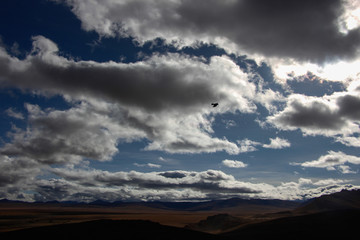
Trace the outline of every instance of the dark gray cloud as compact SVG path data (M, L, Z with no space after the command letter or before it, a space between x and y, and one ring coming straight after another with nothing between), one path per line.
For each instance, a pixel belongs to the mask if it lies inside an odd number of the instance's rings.
M94 1L89 4L84 4L84 0L63 1L72 6L72 10L81 21L84 29L97 31L101 35L109 36L122 35L130 35L141 41L151 40L160 37L170 41L175 40L189 44L200 41L217 43L223 47L229 47L233 50L241 50L252 53L256 53L270 57L289 57L304 61L322 62L339 58L350 58L356 56L360 38L360 32L357 28L344 33L339 30L339 19L344 11L344 0L320 0L316 1L308 0L301 1L295 0L220 0L196 1L188 0L166 1L150 1L146 0L111 2ZM96 12L96 16L89 18L89 14ZM229 42L235 44L236 48L230 47Z
M41 171L41 165L35 161L31 159L27 158L12 158L5 156L0 155L0 169L1 167L0 176L0 187L16 185L18 183L23 183L30 180L35 178Z
M69 95L75 98L92 97L109 100L130 107L136 107L148 112L171 111L185 111L196 112L208 106L214 100L223 102L217 110L238 110L251 113L256 107L251 101L254 97L256 88L253 83L249 82L249 75L243 72L233 61L226 57L213 57L208 64L201 59L178 54L172 54L160 56L155 55L143 61L128 64L111 62L100 63L91 61L75 61L64 58L58 55L58 47L54 42L42 36L35 36L33 40L33 47L32 54L27 56L23 61L8 55L3 48L0 55L1 69L1 84L10 86L56 94ZM239 88L236 97L228 94L228 89Z
M277 0L273 1L261 0L235 1L232 3L214 0L204 2L184 0L179 8L179 12L188 26L193 27L194 32L209 32L215 35L225 36L245 49L268 56L289 57L302 60L323 61L336 57L352 57L356 52L360 38L360 34L358 29L352 31L345 35L340 32L336 21L341 13L342 9L342 1L338 0L325 0L315 1L307 0L303 1L291 0Z
M287 105L284 110L272 116L268 117L268 122L269 122L282 129L301 129L304 133L334 136L338 135L349 136L358 132L359 127L357 122L360 118L360 114L359 110L360 104L360 98L352 92L343 92L341 93L335 93L331 96L317 97L309 97L302 95L292 95L289 99Z
M342 128L345 124L345 121L325 103L315 101L308 104L304 104L300 102L294 101L289 104L290 110L285 112L277 117L277 122L282 125L293 127L307 128L312 129L327 129L334 130Z
M186 174L184 172L176 171L170 171L161 173L158 174L167 178L182 178L186 177Z
M342 116L344 116L352 120L356 120L359 121L360 119L360 96L346 95L345 96L339 97L337 100L337 104L339 107L339 114Z
M116 143L119 137L115 131L114 127L111 122L106 116L103 116L91 109L85 104L63 111L52 110L47 112L41 110L37 105L25 104L29 114L29 124L26 130L17 129L9 134L12 140L4 145L0 150L0 154L4 156L8 156L16 158L21 157L25 157L37 162L44 164L63 163L78 163L84 158L89 158L103 161L111 159L112 155L117 152Z
M179 61L184 60L182 65L172 65L162 61L167 60L159 58L157 62L149 62L141 64L128 65L111 63L105 64L98 64L90 62L63 62L61 58L53 59L56 63L48 59L32 58L29 62L28 68L24 71L12 71L9 69L2 69L1 74L3 78L9 79L9 82L3 82L4 84L15 85L26 89L32 89L34 88L56 94L60 93L78 96L94 96L120 102L125 105L140 107L149 111L155 111L177 109L196 108L199 106L207 105L214 99L220 99L225 98L225 94L216 92L206 79L200 76L196 79L191 79L193 74L196 74L197 70L187 59L179 59ZM12 65L5 60L4 66Z

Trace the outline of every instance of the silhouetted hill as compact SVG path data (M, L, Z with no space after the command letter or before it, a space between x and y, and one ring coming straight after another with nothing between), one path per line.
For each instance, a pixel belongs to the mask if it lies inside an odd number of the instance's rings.
M343 190L339 192L328 195L324 195L317 198L312 199L306 202L299 207L293 212L298 213L313 213L318 212L335 210L350 209L360 209L360 190Z
M0 233L0 239L28 239L47 240L49 239L56 240L91 239L169 239L179 240L194 239L200 240L205 239L213 240L222 239L222 237L194 231L186 229L166 226L156 223L148 221L138 220L99 220L95 221L85 222L80 223L66 224L32 228L9 232Z
M210 233L222 232L225 230L238 226L247 222L248 221L241 218L232 216L228 214L218 214L216 215L207 217L205 220L202 220L197 223L188 225L184 228L205 232L212 232Z
M233 231L222 234L220 236L225 236L231 239L259 239L263 238L288 239L309 239L309 237L321 237L321 239L340 237L338 239L344 239L348 237L351 239L357 239L359 234L358 229L358 225L360 217L360 210L343 210L322 212L318 213L299 216L282 218L245 226Z

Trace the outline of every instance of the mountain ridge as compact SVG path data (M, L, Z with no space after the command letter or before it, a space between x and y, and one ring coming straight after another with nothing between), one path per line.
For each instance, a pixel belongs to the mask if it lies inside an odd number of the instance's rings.
M0 199L0 204L14 204L37 205L57 205L80 206L119 207L134 206L142 206L162 209L173 210L200 211L206 211L210 210L236 207L240 205L267 206L271 206L288 208L292 208L297 206L301 203L298 201L287 200L271 199L251 199L233 198L228 199L196 202L185 201L181 202L165 202L161 201L141 202L129 202L121 201L109 202L101 200L97 200L92 202L87 203L83 202L66 201L30 202L20 201L16 201L5 199Z
M351 209L360 209L360 190L342 190L342 191L331 194L322 195L322 196L315 198L309 200L300 205L300 206L293 211L296 213L310 213L328 211L336 210Z

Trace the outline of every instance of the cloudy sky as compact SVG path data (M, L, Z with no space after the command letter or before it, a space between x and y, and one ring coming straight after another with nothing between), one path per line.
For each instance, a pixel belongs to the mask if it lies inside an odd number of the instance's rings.
M360 186L360 3L355 0L209 0L204 1L180 0L5 0L0 3L0 198L34 201L93 201L98 199L110 201L184 201L222 199L232 197L302 199ZM219 103L216 108L210 103Z

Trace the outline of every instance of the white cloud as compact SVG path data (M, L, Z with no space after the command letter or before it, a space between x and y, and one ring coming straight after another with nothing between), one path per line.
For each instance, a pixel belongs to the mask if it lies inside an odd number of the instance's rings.
M274 138L270 138L270 143L268 144L264 144L263 147L266 148L277 149L281 149L286 148L291 146L291 144L287 139L283 139L278 137Z
M18 119L24 120L24 117L22 113L20 112L18 112L12 108L8 108L5 112L8 116Z
M143 164L135 163L133 164L138 167L142 167L157 168L161 168L161 165L157 164L149 163Z
M247 164L246 164L241 161L235 160L230 160L226 159L222 161L222 164L227 167L232 168L243 168L247 167Z
M350 170L350 167L345 164L349 163L353 164L358 165L360 164L360 157L344 154L346 153L340 152L329 151L326 155L320 156L317 160L309 161L301 163L291 163L292 165L296 165L304 167L317 168L322 168L326 169L329 171L337 170L336 169L345 174L348 173L354 173L356 172Z
M358 79L359 74L360 60L356 58L348 60L341 60L325 63L320 65L315 63L301 62L294 59L289 60L289 59L283 60L285 59L268 58L270 59L262 59L262 61L267 62L271 66L274 73L275 79L280 83L285 84L286 80L296 78L307 75L309 72L313 74L322 79L325 79L329 81L337 81L346 83L350 79Z
M335 138L337 142L339 142L347 146L356 147L360 147L360 139L359 137L351 136L340 136Z
M345 10L343 14L339 19L338 23L339 25L340 31L346 34L350 31L359 27L360 25L360 5L358 1L356 0L345 0L344 3Z
M255 147L261 145L261 143L259 142L253 141L246 138L247 139L239 140L237 142L240 146L240 153L243 153L256 151L259 150Z
M225 124L225 128L229 129L230 128L235 127L237 125L235 121L233 120L223 120L221 121Z
M92 61L73 61L57 55L58 48L56 44L42 36L34 37L32 54L22 60L9 56L2 48L0 58L2 63L1 80L2 84L26 89L36 90L40 95L59 94L65 97L69 103L80 102L91 105L95 108L104 108L104 119L104 123L111 122L112 127L116 127L116 116L121 126L125 125L129 132L125 133L125 128L121 129L123 135L114 135L113 141L124 139L128 141L145 137L151 141L145 150L159 150L174 153L192 153L225 151L231 154L236 154L240 151L236 144L231 142L224 138L216 138L212 136L212 127L213 115L239 111L245 113L252 113L257 109L254 100L258 95L255 84L249 80L254 76L249 73L245 73L231 60L225 56L213 56L207 64L201 59L178 54L158 55L152 56L143 61L128 64L111 62L99 63ZM88 108L82 116L100 118L94 109ZM210 103L217 100L221 104L216 108L212 108ZM59 112L53 111L52 117L61 117ZM107 127L103 123L103 129L97 133L104 133ZM261 104L267 104L265 100Z

